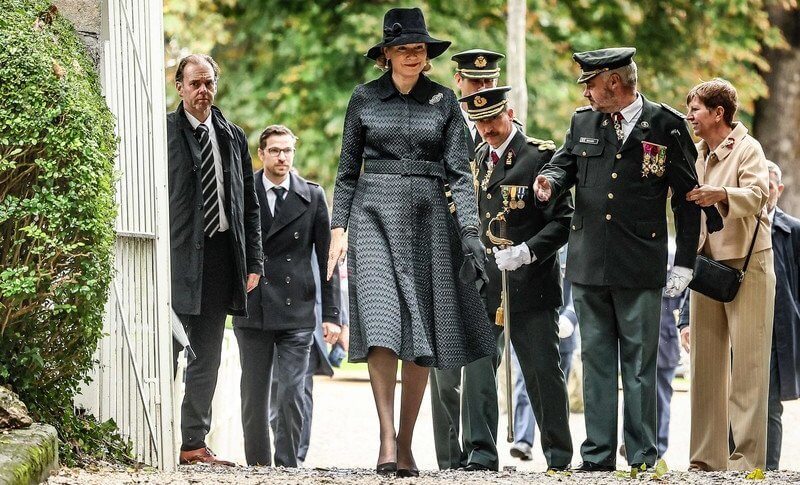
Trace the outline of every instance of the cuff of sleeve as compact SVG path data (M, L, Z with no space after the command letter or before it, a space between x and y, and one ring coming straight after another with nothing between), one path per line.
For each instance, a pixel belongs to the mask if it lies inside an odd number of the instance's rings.
M248 275L249 274L254 274L263 275L264 273L263 266L263 262L259 261L260 262L248 263L247 268Z

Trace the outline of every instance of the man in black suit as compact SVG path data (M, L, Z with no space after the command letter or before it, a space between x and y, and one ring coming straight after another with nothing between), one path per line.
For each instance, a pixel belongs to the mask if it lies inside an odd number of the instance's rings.
M536 420L540 428L542 448L550 471L569 469L573 451L571 440L566 382L560 364L557 309L562 305L561 275L557 252L567 241L573 209L570 193L565 193L543 210L536 206L530 188L541 167L550 159L555 149L555 143L526 136L512 121L514 113L505 96L511 88L506 86L483 90L461 99L485 143L478 148L476 155L479 185L478 200L482 242L496 254L485 264L489 282L487 294L487 309L493 318L501 305L502 271L507 270L509 315L511 341L516 351ZM506 232L492 222L505 207ZM490 234L505 238L514 243L506 246L491 238Z
M575 186L576 208L571 224L566 276L570 280L581 332L585 406L586 438L580 450L583 460L580 471L613 471L616 467L618 396L618 362L621 369L624 398L624 435L627 460L633 467L653 467L657 458L656 375L661 297L666 282L666 294L673 297L685 289L692 277L700 230L700 208L685 201L685 194L697 184L693 158L683 154L694 148L682 114L667 105L650 102L637 90L638 71L633 58L636 49L626 47L576 53L573 57L583 70L577 82L586 84L583 93L591 105L576 109L564 143L537 177L534 187L538 200L546 202ZM667 232L666 201L671 190L676 229L676 252L674 264L667 277Z
M289 129L281 125L271 125L260 135L258 155L265 168L256 173L256 189L261 207L261 230L266 274L248 298L248 317L234 317L234 331L238 342L242 369L241 390L245 454L248 465L272 465L273 459L270 445L268 416L271 398L276 401L274 465L297 468L303 420L305 381L316 321L314 315L316 285L321 285L323 335L327 343L334 344L340 332L339 297L332 282L314 278L310 261L312 250L316 251L318 268L327 268L327 258L330 241L330 220L323 189L319 185L305 180L292 171L296 138ZM270 395L271 379L277 379L276 393ZM278 364L273 370L273 357L277 352Z
M185 328L196 357L186 368L185 394L181 410L181 426L182 442L179 460L181 464L206 463L229 465L233 463L217 459L206 446L205 439L211 424L211 404L216 384L226 315L246 315L247 292L255 287L263 270L258 203L253 184L252 166L245 135L240 128L227 120L213 103L217 87L219 68L211 56L194 54L181 59L176 72L176 87L182 100L175 111L167 114L167 124L172 306Z

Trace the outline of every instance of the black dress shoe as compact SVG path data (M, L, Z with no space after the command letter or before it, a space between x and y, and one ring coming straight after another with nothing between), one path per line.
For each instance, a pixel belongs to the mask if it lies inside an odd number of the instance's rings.
M398 471L396 462L387 462L376 465L376 473L379 475L390 475L395 473Z
M585 461L579 465L576 471L581 472L612 472L616 470L616 466L598 464L591 462L587 462Z
M491 469L490 468L478 463L469 463L468 465L463 468L463 470L468 472L483 471L491 471Z
M415 469L399 468L396 472L396 478L414 478L419 477L419 470Z

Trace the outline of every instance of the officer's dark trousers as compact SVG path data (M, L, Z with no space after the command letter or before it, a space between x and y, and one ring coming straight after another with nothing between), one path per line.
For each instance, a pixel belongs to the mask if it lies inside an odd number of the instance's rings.
M440 469L455 469L473 463L479 464L493 470L498 470L499 462L496 445L498 421L498 407L496 377L496 371L499 360L499 356L488 356L468 364L462 368L441 370L432 368L430 376L432 416L437 461ZM495 327L496 332L499 336L500 327Z
M303 423L297 455L298 462L303 462L306 458L310 442L311 428L313 416L313 377L319 365L319 355L312 346L310 353L308 366L304 377L303 402L303 410L302 415ZM277 399L271 399L270 404L270 411L269 418L272 431L276 433L276 428L278 424L277 419L280 411ZM278 388L281 384L279 379L272 378L271 396L276 396L281 392ZM276 365L279 359L273 359ZM275 367L273 367L273 375L275 375ZM276 441L281 439L276 435Z
M657 442L658 456L663 457L667 450L669 441L669 430L671 401L673 394L672 382L676 372L676 367L661 367L657 369L657 427Z
M211 405L216 385L227 310L231 302L234 283L234 269L233 250L229 230L204 240L204 253L201 304L201 313L197 315L178 315L187 333L190 344L196 355L196 359L188 363L186 370L185 393L181 408L181 417L182 451L194 450L206 446L204 440L210 429L211 423ZM173 350L180 351L179 346L175 345Z
M767 447L766 456L766 468L769 470L777 470L779 466L782 442L782 418L783 406L780 397L780 386L776 348L775 348L774 340L771 352L770 375L769 387L768 408Z
M601 286L587 286L573 283L573 299L580 327L582 341L583 381L585 408L586 439L581 446L582 461L615 467L617 443L618 368L621 368L624 400L623 413L623 432L628 463L654 465L658 454L656 440L657 414L656 367L659 336L661 289L632 289Z
M511 343L516 352L535 419L540 431L542 450L549 467L562 467L570 464L573 452L569 422L569 408L565 377L560 365L561 357L559 350L557 312L554 308L524 312L515 312L511 314Z
M276 401L276 416L273 426L275 434L275 451L274 462L276 466L298 467L298 452L303 424L303 415L305 376L308 365L313 336L313 328L301 330L280 330L268 331L235 327L234 331L238 342L242 370L241 383L241 407L245 454L247 465L272 465L268 420L271 399ZM277 392L270 396L272 378L278 380ZM278 356L278 365L273 369L273 361L276 351Z

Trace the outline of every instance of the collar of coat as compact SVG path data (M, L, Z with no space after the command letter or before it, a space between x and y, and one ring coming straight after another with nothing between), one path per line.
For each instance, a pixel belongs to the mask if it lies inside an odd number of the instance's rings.
M420 74L418 80L408 95L420 104L428 103L434 84L427 76ZM388 71L379 78L380 95L380 99L385 101L396 95L400 95L391 78L391 71Z
M780 208L776 207L775 209L775 213L772 224L773 228L778 229L788 234L792 233L791 232L791 227L789 221L786 220L787 216Z
M231 131L229 123L222 113L220 109L212 105L211 112L212 121L216 130L225 134L229 139L233 139L233 135ZM179 116L180 123L183 124L191 130L194 131L186 115L183 102L181 100L176 110Z
M748 133L748 129L740 122L734 122L732 130L725 140L724 139L714 151L719 161L724 161L738 144L743 140ZM709 147L705 141L701 140L699 144L701 156L702 156L704 160L709 151Z
M307 181L292 170L289 173L290 184L289 185L289 193L295 193L306 202L311 202L311 197L310 190ZM258 184L257 187L261 189L266 195L266 190L263 183L264 170L260 169L255 175L254 177Z

